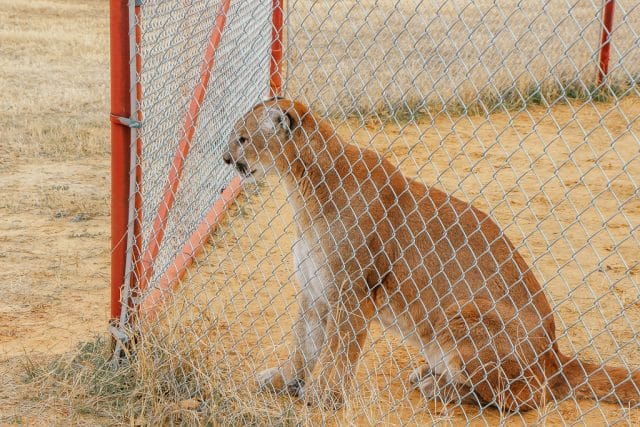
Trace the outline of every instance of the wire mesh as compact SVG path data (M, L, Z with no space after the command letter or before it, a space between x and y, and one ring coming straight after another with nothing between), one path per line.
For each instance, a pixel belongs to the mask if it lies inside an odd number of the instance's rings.
M186 156L181 181L188 184L179 186L166 226L165 237L155 261L153 282L163 274L177 252L184 244L230 179L230 172L222 166L220 156L233 123L242 112L264 97L268 90L268 69L270 37L270 7L231 2L221 43L216 53L215 74L207 89L206 96L199 110L199 116L189 155ZM178 145L193 94L201 79L201 66L217 14L219 1L158 2L145 1L140 18L142 69L140 75L143 92L141 109L144 115L144 126L140 131L143 148L141 159L143 172L142 195L142 225L143 247L148 246L153 220L163 200L162 196ZM229 108L234 103L240 108Z
M589 1L330 1L288 0L286 4L285 97L302 101L333 130L323 133L312 126L297 134L299 150L315 153L304 169L323 172L319 186L301 188L286 177L296 168L289 162L253 185L246 178L242 193L231 205L197 260L153 318L138 318L143 330L138 354L155 368L150 378L173 400L195 399L194 417L219 423L322 424L535 423L639 422L638 360L640 179L640 5L630 0L617 0L609 73L602 86L595 83L602 26L602 3ZM223 163L224 152L232 164L249 159L238 147L240 135L252 144L285 122L298 121L281 103L272 107L272 115L244 115L268 95L272 2L232 1L198 124L148 286L153 290L203 219L237 170ZM220 2L215 0L143 1L140 14L142 109L141 253L147 248L190 101L200 78L199 69ZM398 214L388 203L381 218L397 224L384 232L386 223L366 220L383 195L361 201L369 178L360 178L349 202L314 212L323 185L336 201L356 174L338 170L342 157L308 142L321 135L326 140L336 136L355 149L351 162L363 161L370 149L390 160L402 174L420 184L403 196L406 209ZM546 359L552 352L623 370L594 373L604 385L626 379L626 391L604 393L587 380L558 392L570 367L553 376L547 363L568 364L563 358ZM286 380L285 393L275 394L264 388L275 371L283 373L305 344L303 372ZM362 264L352 270L346 256L361 253L361 248L394 261L366 278ZM309 212L319 215L312 224L334 220L326 246L309 237ZM464 229L462 241L454 241L457 230L493 220L501 230L470 244L479 235ZM412 228L413 240L432 239L432 249L397 248L405 227ZM517 286L534 279L543 290L518 303ZM428 216L418 206L434 202L442 190L442 208ZM513 412L518 390L539 396ZM273 126L241 135L252 123L274 118ZM504 305L516 311L491 325L493 313ZM532 333L550 322L556 338ZM539 321L516 327L506 320L528 317ZM370 286L366 298L354 291L363 279ZM355 361L344 361L347 346L357 347ZM337 253L343 256L340 269L329 261ZM376 299L372 313L365 313L369 297ZM480 352L501 353L478 362ZM275 159L285 151L261 150ZM413 249L423 261L410 265ZM419 196L420 188L436 189L427 196ZM390 311L388 301L405 301ZM481 319L470 323L469 309ZM184 412L167 415L184 421ZM498 352L500 342L513 348ZM504 244L508 255L495 254ZM356 217L360 228L348 229ZM374 178L379 185L391 177ZM509 376L510 365L520 373Z

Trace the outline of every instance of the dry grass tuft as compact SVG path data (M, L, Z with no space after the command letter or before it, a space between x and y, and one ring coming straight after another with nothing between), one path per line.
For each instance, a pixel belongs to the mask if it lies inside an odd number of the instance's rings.
M103 337L97 337L91 341L80 343L75 350L46 361L41 358L35 359L28 357L22 359L22 379L25 396L21 402L22 413L32 415L38 412L31 410L27 412L24 408L37 406L42 414L57 414L76 423L88 417L92 420L103 422L116 422L126 410L136 389L136 380L131 367L126 367L116 370L112 370L108 340Z
M190 338L195 335L193 329L180 331L175 330L170 334L162 333L162 343L158 335L146 334L145 339L134 347L136 356L124 360L116 367L111 359L112 351L109 339L102 337L79 344L75 351L45 362L25 358L22 368L24 383L31 389L39 392L27 397L43 411L63 414L66 420L76 423L86 419L107 424L156 425L291 425L297 423L299 410L295 410L293 402L288 399L262 395L258 396L252 384L240 385L229 380L224 361L219 360L221 352ZM202 364L203 354L210 355L206 358L211 370Z

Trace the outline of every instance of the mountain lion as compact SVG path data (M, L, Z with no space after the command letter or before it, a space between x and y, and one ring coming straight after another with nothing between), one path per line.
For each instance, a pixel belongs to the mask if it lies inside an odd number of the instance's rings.
M409 380L428 397L452 397L459 401L496 405L508 411L526 410L570 396L636 405L639 401L640 375L627 369L584 362L561 353L557 345L553 312L537 279L518 251L495 222L484 212L435 188L405 177L399 169L376 153L342 141L333 128L300 103L278 98L258 104L235 124L224 161L235 166L245 180L254 180L274 172L286 189L296 222L298 239L292 248L299 287L299 317L292 328L294 350L289 360L258 375L258 383L265 389L296 394L311 404L334 408L344 404L366 336L369 323L374 319L416 346L427 363L412 373Z

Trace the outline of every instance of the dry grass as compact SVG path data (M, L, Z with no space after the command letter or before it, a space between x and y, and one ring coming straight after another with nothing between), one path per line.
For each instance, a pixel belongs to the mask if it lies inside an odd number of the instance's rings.
M153 334L147 334L144 340L136 346L136 357L122 360L120 366L114 367L109 339L99 338L79 344L71 353L45 361L26 358L21 360L22 385L16 389L23 397L16 406L12 418L0 418L0 420L31 424L32 420L42 417L48 422L65 424L138 425L291 425L300 418L300 410L295 410L291 400L259 395L251 388L232 381L221 358L221 352L212 347L192 328L187 331L169 327L173 334L162 333L163 340L159 343ZM216 330L216 326L208 324L208 335Z
M638 90L637 86L640 76L640 52L637 48L638 29L640 25L640 7L632 0L617 1L610 73L610 87L603 90L594 87L600 32L598 18L600 3L574 0L550 2L509 0L497 2L486 1L460 2L445 0L399 2L387 0L376 2L377 7L370 7L368 3L351 0L338 2L315 2L307 0L291 0L288 45L287 93L308 100L317 111L339 116L425 113L436 114L444 109L455 113L468 112L485 113L532 104L554 104L568 98L594 98L605 99Z
M26 2L0 0L0 93L3 101L0 111L0 165L12 166L17 158L77 159L83 157L107 154L109 146L108 130L108 24L107 3L99 0L38 0Z
M69 351L78 341L89 339L95 332L104 330L108 309L109 215L108 168L109 135L108 110L108 5L107 1L39 0L24 2L0 0L0 201L0 378L0 423L49 424L66 424L67 414L47 404L60 397L55 386L45 391L31 383L24 385L21 377L25 372L25 353L34 360L49 359L55 354ZM96 424L84 416L84 424Z

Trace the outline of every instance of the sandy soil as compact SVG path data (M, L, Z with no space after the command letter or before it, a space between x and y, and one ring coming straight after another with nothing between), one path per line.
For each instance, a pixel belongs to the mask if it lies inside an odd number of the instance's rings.
M65 352L76 342L104 329L107 312L109 268L109 218L107 214L108 198L108 163L105 158L86 162L41 162L21 165L9 173L0 173L0 185L3 189L3 196L0 202L0 232L2 269L0 269L0 291L4 297L0 300L0 357L14 356L26 352Z
M561 347L567 352L581 351L582 358L639 367L634 326L640 324L638 299L639 259L637 249L637 229L640 219L637 184L640 170L635 135L639 124L627 125L640 115L640 103L628 98L616 109L604 104L596 107L558 106L549 112L539 107L517 114L457 118L439 117L434 124L424 120L404 126L346 123L340 127L341 135L384 152L410 175L417 175L491 212L533 266L556 307ZM61 353L105 329L108 309L108 161L104 156L75 160L41 160L17 163L0 173L3 196L0 205L1 261L0 342L3 370L16 365L16 356ZM227 222L216 233L206 253L189 272L190 282L173 307L184 307L180 300L194 307L181 321L205 347L215 351L238 383L252 384L253 373L286 358L289 326L295 314L295 280L292 275L290 248L293 230L283 191L271 180L242 199ZM407 375L419 361L414 350L374 325L359 371L357 391L347 409L334 418L328 413L316 412L311 416L328 422L352 419L371 421L381 418L387 423L480 420L476 407L443 407L408 389ZM508 417L493 410L484 411L485 421L533 422L544 414L546 422L573 421L609 422L621 418L631 422L640 418L638 411L625 412L620 406L565 402L559 408ZM202 362L190 361L213 373L219 366L207 365L207 357ZM203 319L217 319L216 329L209 328ZM615 138L614 152L607 131Z
M27 411L16 408L16 387L20 386L27 358L35 360L49 359L53 355L70 351L80 342L89 340L97 334L104 334L108 317L110 250L108 204L109 184L108 161L104 158L57 162L44 159L36 162L16 165L12 170L0 172L0 186L2 193L0 204L0 366L0 422L15 421L40 424L43 408L37 405ZM38 390L22 389L26 396L33 397L40 395ZM54 412L49 421L65 419Z
M373 147L400 164L407 174L415 175L491 212L536 271L557 311L556 317L562 350L569 354L578 352L585 359L638 368L639 364L635 329L640 322L638 234L640 207L637 184L640 174L637 140L640 106L636 99L627 99L615 110L610 105L586 106L559 106L549 111L540 107L516 114L502 113L488 117L438 118L433 125L426 120L404 126L368 124L359 128L354 122L340 127L340 134L367 146L373 135ZM223 356L214 366L200 365L204 369L216 369L223 362L238 383L252 384L254 373L286 358L289 328L296 312L294 297L296 290L290 251L293 234L291 215L282 190L275 180L271 180L241 201L232 219L216 233L213 244L190 272L188 284L175 305L186 331ZM348 409L336 419L344 421L352 417L372 421L380 418L393 425L403 421L422 422L474 420L482 422L476 407L443 408L432 402L427 403L407 385L407 375L419 361L415 350L375 325L359 366L358 385ZM583 422L608 423L623 417L629 422L639 419L639 411L625 412L617 405L567 402L523 415L507 415L491 409L484 412L485 422ZM193 319L218 319L217 327L210 329ZM335 421L329 413L314 414L325 421ZM184 314L188 303L192 313Z

